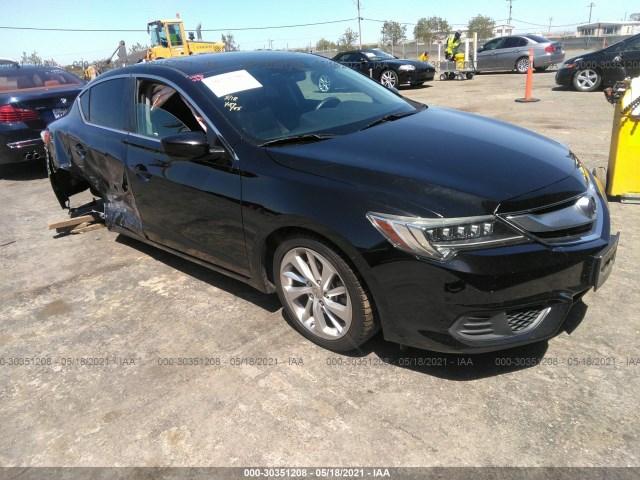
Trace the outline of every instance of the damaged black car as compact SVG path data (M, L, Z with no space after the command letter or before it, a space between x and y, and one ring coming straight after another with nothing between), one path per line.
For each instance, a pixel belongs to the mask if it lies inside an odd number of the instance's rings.
M566 146L521 128L476 115L417 104L350 69L313 55L279 52L233 52L140 64L104 74L84 88L67 116L51 124L46 134L50 182L62 207L70 207L70 197L89 188L103 203L102 215L109 228L231 276L270 294L277 291L290 324L312 341L335 352L357 348L381 329L385 338L401 344L445 352L479 352L497 350L548 339L560 332L571 308L586 293L601 286L613 268L618 236L611 234L607 200L598 183ZM321 91L312 79L330 67L343 88L330 93Z

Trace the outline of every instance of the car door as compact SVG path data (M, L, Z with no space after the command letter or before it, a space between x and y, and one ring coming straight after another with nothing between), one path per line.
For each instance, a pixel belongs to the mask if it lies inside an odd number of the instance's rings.
M504 37L504 41L495 49L495 61L496 69L505 70L513 70L518 59L524 56L528 56L528 52L526 48L528 41L521 37L514 36Z
M629 39L624 43L620 53L621 59L626 69L627 75L634 78L640 75L640 34L639 36L633 37Z
M479 71L488 71L497 69L497 52L504 41L504 37L500 37L491 40L482 46L477 53L477 67Z
M241 213L241 180L238 165L227 153L194 158L182 158L169 156L164 151L161 141L168 136L189 132L200 132L207 137L210 146L219 145L219 140L212 126L206 123L192 101L177 86L154 79L140 77L136 79L135 113L136 121L127 146L127 164L132 188L141 218L145 235L153 241L243 275L249 275ZM168 99L163 105L151 107L157 94L168 88L165 94ZM200 122L194 114L194 109L200 117Z
M79 108L84 122L75 124L69 130L67 139L69 152L92 186L93 191L98 192L105 201L105 213L107 224L117 226L142 236L142 232L138 214L129 189L126 173L127 140L129 136L130 123L129 106L125 101L128 85L131 80L128 74L103 80L97 79L91 88L87 89L79 98Z

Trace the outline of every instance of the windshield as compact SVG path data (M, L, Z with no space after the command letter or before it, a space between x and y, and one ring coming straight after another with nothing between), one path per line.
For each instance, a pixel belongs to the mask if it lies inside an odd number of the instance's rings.
M417 111L410 103L367 77L348 68L326 59L309 55L297 57L295 61L250 63L234 70L205 75L200 83L214 103L231 124L256 144L298 135L342 135L354 132L389 114Z
M370 60L374 60L395 59L395 57L381 50L370 50L368 51L363 51L362 53L366 55Z
M168 47L165 30L162 25L157 23L152 23L154 24L149 24L149 29L151 44L151 46L161 46Z

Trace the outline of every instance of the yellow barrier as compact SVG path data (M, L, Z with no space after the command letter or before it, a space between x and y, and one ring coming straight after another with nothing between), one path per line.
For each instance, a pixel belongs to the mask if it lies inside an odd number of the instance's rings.
M630 84L615 107L607 175L606 193L611 196L621 196L621 202L640 203L640 77L632 80Z

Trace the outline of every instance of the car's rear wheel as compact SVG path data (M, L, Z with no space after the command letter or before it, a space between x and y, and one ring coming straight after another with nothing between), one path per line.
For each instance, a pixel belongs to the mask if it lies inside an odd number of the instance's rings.
M384 86L389 88L390 87L397 88L399 82L398 77L395 71L389 69L383 71L380 76L380 83Z
M273 276L279 297L292 324L301 333L316 344L333 351L347 351L359 347L376 332L371 299L365 288L363 283L354 270L343 258L325 243L310 237L301 236L287 239L276 249L273 265Z
M517 71L517 72L522 74L527 73L529 66L529 61L528 57L520 57L516 62L515 67Z
M602 82L602 78L598 71L590 68L586 68L578 71L573 78L573 85L576 90L583 92L591 92L597 90L600 86Z
M326 93L331 91L332 87L332 82L330 76L327 74L321 74L318 78L318 88L321 92Z

